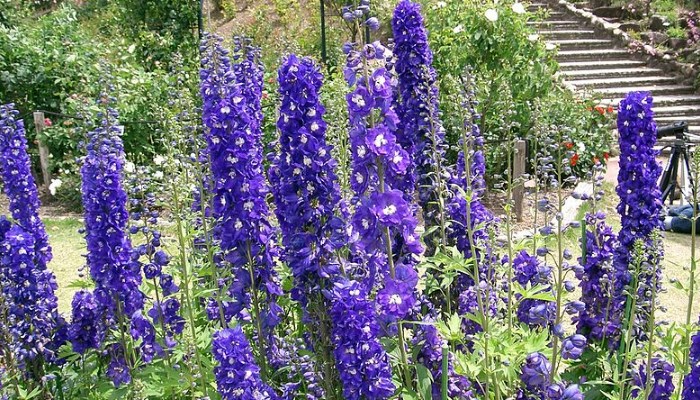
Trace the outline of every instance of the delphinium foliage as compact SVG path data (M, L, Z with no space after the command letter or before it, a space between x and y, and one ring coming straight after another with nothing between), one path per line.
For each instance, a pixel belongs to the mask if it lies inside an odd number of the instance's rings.
M682 400L695 400L700 399L700 331L698 331L692 337L689 355L690 371L683 379Z
M7 220L4 215L0 221L0 299L2 311L2 330L8 335L0 346L0 360L12 373L19 372L15 379L43 381L47 366L57 361L57 349L65 340L65 321L58 313L56 292L57 286L54 275L47 267L52 255L44 225L39 216L40 203L36 184L31 172L31 164L27 149L24 125L13 105L0 105L0 169L5 194L8 200L12 221ZM18 371L11 370L18 367Z

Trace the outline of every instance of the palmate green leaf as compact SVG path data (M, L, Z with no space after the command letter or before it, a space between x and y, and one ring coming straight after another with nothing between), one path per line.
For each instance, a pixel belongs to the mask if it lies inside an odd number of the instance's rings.
M432 386L433 378L431 373L424 365L420 364L416 364L417 387L420 395L423 400L430 400L432 397Z

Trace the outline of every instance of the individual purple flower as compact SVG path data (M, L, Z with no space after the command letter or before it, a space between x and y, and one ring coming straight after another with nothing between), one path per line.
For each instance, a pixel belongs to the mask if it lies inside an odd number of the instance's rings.
M336 282L332 291L328 291L327 295L333 304L329 314L333 322L332 341L335 348L334 353L337 367L343 387L343 395L348 400L371 399L387 399L393 395L395 387L392 381L392 374L388 356L378 339L379 327L376 318L373 302L368 299L366 287L355 281Z
M268 188L262 171L261 113L257 112L260 93L259 87L259 64L244 56L237 66L232 66L227 53L221 46L222 38L208 34L201 45L202 61L200 90L203 101L202 117L206 130L207 148L213 180L213 216L216 220L214 235L222 251L225 266L230 269L230 278L222 282L230 299L221 302L220 307L228 320L251 308L251 290L263 296L259 318L264 317L263 325L271 328L278 322L280 309L275 300L282 292L273 266L276 253L273 230L268 220L269 208L266 199Z
M72 313L71 322L68 329L68 335L74 352L82 354L88 349L96 349L100 348L105 336L104 325L100 320L102 317L102 310L91 291L82 290L75 293L72 302Z
M651 365L651 376L653 381L651 384L651 390L646 400L666 400L670 399L675 389L673 381L673 374L675 367L665 360L658 357L653 357ZM639 367L638 371L633 374L632 378L636 387L632 391L632 397L637 398L644 392L649 374L646 363L642 363Z
M217 386L217 390L224 400L231 400L278 399L277 394L261 379L260 370L254 359L250 345L240 326L218 331L213 335L212 352L218 365L214 369Z
M478 286L478 291L476 285L469 287L460 294L458 300L458 313L463 316L462 323L463 332L467 335L473 335L483 331L483 327L477 322L468 317L469 314L476 315L480 314L479 301L477 291L481 295L483 304L487 308L486 313L488 318L493 318L496 316L498 309L497 294L487 286L483 280L482 284Z
M619 244L614 251L614 267L621 280L620 284L627 285L630 281L632 275L623 273L629 270L632 259L632 251L635 241L642 240L648 246L652 246L651 239L652 232L663 228L659 216L662 208L661 195L657 182L662 170L656 159L658 152L655 148L657 136L652 107L652 98L649 92L631 92L621 101L618 112L617 128L619 133L620 157L617 192L620 199L617 210L621 217L621 229L618 235ZM639 304L652 304L647 297L653 292L649 289L654 273L660 278L661 271L659 267L657 270L640 278L646 281L639 285ZM650 312L641 312L637 322L641 326L646 326L646 316ZM661 255L648 253L649 261L654 265L658 264L652 259L658 259ZM656 253L661 250L656 245Z
M587 344L587 340L585 336L578 334L576 334L565 339L562 343L562 348L561 350L563 359L575 360L580 358Z
M532 353L527 356L521 370L520 378L528 390L533 391L544 390L549 383L549 378L552 366L551 364L544 354L537 352L539 353Z
M176 298L171 297L163 301L162 303L154 302L153 307L147 312L155 324L163 326L166 328L168 335L177 334L181 334L184 328L185 322L184 318L179 315L180 303Z
M106 374L112 381L115 387L130 383L132 379L130 368L127 364L121 345L112 345L109 351L110 357L110 361L107 368Z

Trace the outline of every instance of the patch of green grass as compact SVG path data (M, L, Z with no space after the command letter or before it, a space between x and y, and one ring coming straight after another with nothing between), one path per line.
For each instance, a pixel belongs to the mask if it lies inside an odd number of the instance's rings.
M58 288L57 292L59 311L67 315L70 313L70 305L74 292L78 289L70 287L70 283L78 278L79 268L85 264L85 260L83 256L86 252L86 246L83 236L77 231L84 226L80 219L71 217L61 218L54 218L48 217L43 219L45 224L53 254L53 259L49 264L49 268L54 272L58 284Z

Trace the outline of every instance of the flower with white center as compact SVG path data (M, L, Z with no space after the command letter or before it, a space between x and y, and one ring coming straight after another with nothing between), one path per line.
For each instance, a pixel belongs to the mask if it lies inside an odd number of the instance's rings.
M164 157L160 155L156 155L153 160L154 164L158 165L162 165L165 161L165 157Z
M363 146L358 146L357 151L357 155L360 157L364 157L366 153L366 148Z
M61 187L62 185L62 180L57 178L58 179L52 179L50 184L49 186L49 190L52 196L55 196L56 194L57 189Z
M522 3L518 2L517 2L512 5L512 9L514 13L519 14L523 14L526 12L525 8Z
M494 9L487 9L485 13L485 15L486 19L492 22L496 22L498 19L498 14L496 10Z
M126 162L124 165L124 171L126 171L128 173L132 173L135 171L135 167L134 163L130 162Z
M388 205L382 210L383 214L387 216L395 214L397 210L397 207L394 205Z
M308 156L304 156L303 161L304 165L308 167L309 166L311 166L312 162L312 161Z
M354 95L353 95L351 101L359 107L364 107L366 104L364 99L361 95L357 94L356 94Z
M557 46L552 43L546 43L545 48L545 49L550 51L555 49L556 47Z
M302 134L300 138L301 143L306 144L308 140L308 137L304 134ZM312 129L313 131L313 126Z
M221 113L224 114L229 114L230 112L230 107L226 106L225 106L221 108Z
M532 34L528 35L528 41L534 42L538 40L539 39L539 35L537 34Z
M374 143L375 147L379 148L388 143L383 134L378 134L374 140Z
M394 294L390 296L389 303L393 305L398 305L402 304L402 300L400 296L398 294Z
M436 7L439 8L443 8L447 6L445 5L447 5L445 1L439 1L436 3Z
M244 209L247 211L253 210L252 209L254 205L253 201L249 200L244 203Z
M310 129L311 129L312 132L314 132L318 130L319 129L319 125L318 123L314 121L311 125Z
M154 176L155 179L161 179L165 176L164 175L162 171L156 171L153 176Z
M361 184L362 183L364 182L364 178L362 174L358 172L355 176L356 177L356 181Z
M453 33L457 34L462 32L464 31L464 27L461 23L460 25L458 25L454 28L453 29Z

